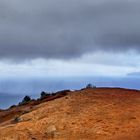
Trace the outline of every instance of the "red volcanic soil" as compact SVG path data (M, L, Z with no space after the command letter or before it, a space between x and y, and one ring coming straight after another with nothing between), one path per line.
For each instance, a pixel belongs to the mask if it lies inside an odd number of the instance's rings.
M95 89L85 89L77 91L67 92L60 92L52 96L47 97L41 100L33 101L25 105L14 107L4 111L0 111L0 140L140 140L140 91L134 90L123 89L115 88L97 88Z

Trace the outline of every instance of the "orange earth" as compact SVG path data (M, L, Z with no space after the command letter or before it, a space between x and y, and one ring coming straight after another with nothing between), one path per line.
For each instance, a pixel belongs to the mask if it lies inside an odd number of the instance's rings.
M140 140L140 91L116 88L97 88L95 89L83 89L83 90L67 92L66 95L60 92L57 94L39 101L32 101L25 105L13 107L7 110L0 111L0 140Z

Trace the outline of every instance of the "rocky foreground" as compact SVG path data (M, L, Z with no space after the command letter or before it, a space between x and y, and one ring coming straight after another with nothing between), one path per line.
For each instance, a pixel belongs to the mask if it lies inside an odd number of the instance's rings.
M86 89L78 91L62 93L61 92L57 94L39 101L32 101L25 105L13 107L9 109L4 111L0 111L0 140L140 140L140 91L123 89L111 88L98 88L94 89Z

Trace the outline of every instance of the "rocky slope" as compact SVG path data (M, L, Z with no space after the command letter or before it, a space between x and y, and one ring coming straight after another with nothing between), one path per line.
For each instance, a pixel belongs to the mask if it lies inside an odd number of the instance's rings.
M61 93L57 94L57 98L51 97L51 101L48 98L41 101L34 101L26 105L12 108L8 110L0 112L0 140L139 140L140 138L140 91L123 89L111 88L99 88L95 89L86 89L78 91L68 92L59 96Z

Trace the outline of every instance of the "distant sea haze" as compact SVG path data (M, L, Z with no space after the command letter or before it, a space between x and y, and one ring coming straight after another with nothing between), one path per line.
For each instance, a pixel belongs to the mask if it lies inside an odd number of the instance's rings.
M98 87L118 87L136 89L140 89L140 77L126 76L128 77L75 77L55 78L28 78L8 79L4 79L0 80L0 107L1 109L6 108L14 104L18 104L18 102L20 102L25 95L29 95L33 98L38 98L40 95L41 91L54 92L59 90L68 89L73 90L80 89L84 87L89 83L90 83Z

